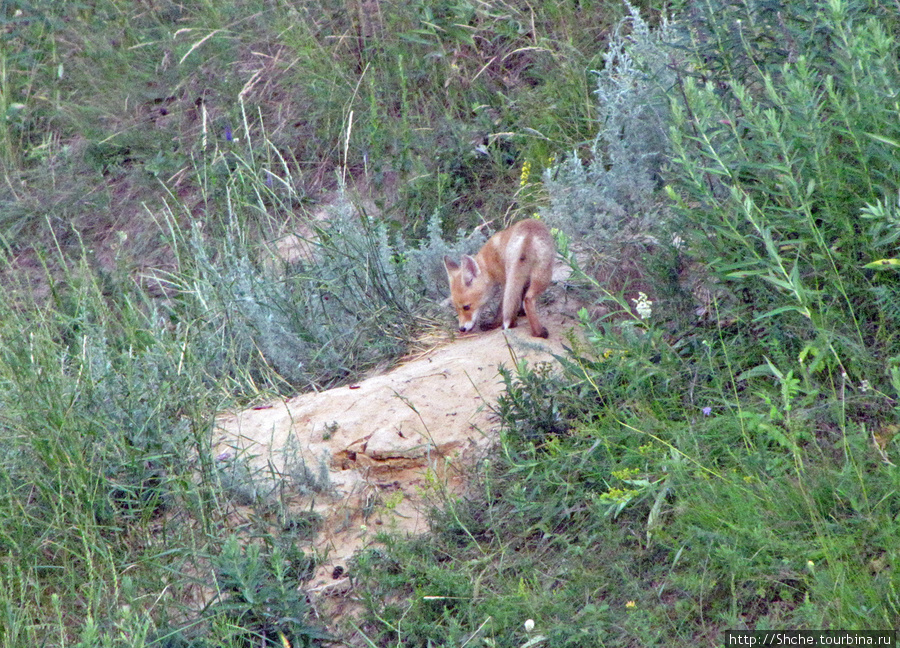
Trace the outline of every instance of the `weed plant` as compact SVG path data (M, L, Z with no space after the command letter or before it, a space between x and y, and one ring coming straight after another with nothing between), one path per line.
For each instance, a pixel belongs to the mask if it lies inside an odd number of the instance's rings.
M126 610L144 611L156 606L148 591L163 591L166 570L177 572L192 562L191 553L202 551L204 527L215 511L207 479L195 484L195 471L209 465L208 429L203 412L206 389L197 389L199 376L182 364L176 340L159 335L154 321L141 309L140 294L125 287L115 308L110 308L99 282L87 266L75 266L65 281L54 285L49 305L23 310L8 288L4 289L0 401L3 405L2 433L3 527L2 534L4 587L2 638L4 645L76 645L74 634L86 618L85 633L93 633L91 621L143 625ZM152 540L155 525L180 549L171 553ZM195 514L198 525L184 523L174 511ZM180 590L190 585L181 580L172 586Z
M846 2L831 2L808 13L801 2L783 29L815 19L817 40L790 40L791 48L776 67L770 51L758 52L756 44L767 39L748 39L738 57L746 62L739 75L722 73L715 82L700 83L684 74L679 82L684 102L675 102L673 187L681 206L677 227L688 243L687 256L704 260L706 268L737 298L730 314L741 327L764 327L756 362L763 366L762 352L784 363L802 357L815 358L811 371L859 384L864 379L887 390L890 359L897 355L895 320L896 273L877 269L876 261L896 256L894 206L898 189L897 143L898 133L892 97L900 75L896 61L897 42L875 16L868 17ZM757 15L751 11L743 21L752 25Z
M646 258L658 247L658 236L669 217L668 206L660 196L663 167L669 148L669 93L675 82L672 62L679 59L668 44L674 37L676 27L663 17L655 30L635 7L626 3L630 14L614 29L601 69L594 71L597 81L595 94L599 127L588 148L572 151L561 161L545 169L543 176L547 199L540 215L561 232L558 248L575 251L593 289L602 288L604 310L630 310L630 301L651 290L647 280Z
M214 613L222 616L237 629L246 628L247 636L245 640L248 645L254 645L261 641L266 645L288 644L302 647L316 645L315 641L330 638L325 632L308 624L309 608L305 593L300 587L311 575L312 564L308 557L293 544L283 549L277 543L263 552L257 543L244 547L235 535L223 544L222 552L214 561L217 578L217 586L223 594L213 606Z

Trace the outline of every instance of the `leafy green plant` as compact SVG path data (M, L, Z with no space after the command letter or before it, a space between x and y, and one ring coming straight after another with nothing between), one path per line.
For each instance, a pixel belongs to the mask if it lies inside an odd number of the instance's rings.
M500 367L499 372L506 386L505 392L497 399L497 413L508 425L512 433L524 439L538 443L550 439L566 432L567 427L555 397L557 389L551 378L553 368L548 362L532 368L525 363L519 363L515 372L505 367Z
M255 646L261 641L267 646L283 646L283 636L294 646L306 647L320 645L320 641L330 639L329 635L309 622L310 610L305 593L300 587L311 574L312 561L293 545L282 548L279 543L270 543L265 554L257 543L244 544L236 535L232 535L223 544L221 553L214 561L220 598L206 611L208 615L222 615L242 630L244 645Z
M861 17L846 2L835 1L814 9L797 6L785 20L816 19L828 45L815 41L790 43L797 50L778 66L763 63L754 45L768 42L764 36L748 41L741 55L757 70L752 74L725 74L716 85L682 77L678 87L681 100L674 102L674 159L672 193L680 203L678 230L684 232L690 256L707 260L707 268L740 299L733 315L746 327L759 323L773 332L786 326L793 355L812 340L831 355L834 367L857 378L882 374L873 352L895 354L896 338L881 325L891 309L883 310L876 295L891 292L894 277L882 276L874 285L872 271L863 267L877 254L890 256L891 244L879 236L881 250L873 250L870 238L860 235L860 214L897 193L897 168L894 143L898 135L889 97L900 76L895 57L896 42L875 19ZM888 233L888 220L874 219L870 226Z

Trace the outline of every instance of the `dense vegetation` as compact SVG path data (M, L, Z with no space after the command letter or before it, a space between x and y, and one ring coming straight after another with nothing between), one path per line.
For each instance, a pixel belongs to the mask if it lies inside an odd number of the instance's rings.
M900 5L874 0L694 0L626 5L606 0L395 2L234 0L226 2L12 0L3 4L0 50L0 532L0 645L5 646L317 646L328 639L301 589L316 560L299 547L316 526L240 466L211 453L212 417L225 406L343 382L401 354L426 326L450 324L434 303L443 293L441 255L478 246L479 238L456 233L486 223L488 231L535 212L557 228L560 251L576 269L570 286L591 302L561 368L517 366L497 407L504 425L496 453L473 469L471 492L436 509L430 535L412 541L388 536L349 567L363 605L352 646L718 646L726 629L891 629L900 622L898 448L900 381L900 123L898 116ZM235 516L238 503L256 512Z

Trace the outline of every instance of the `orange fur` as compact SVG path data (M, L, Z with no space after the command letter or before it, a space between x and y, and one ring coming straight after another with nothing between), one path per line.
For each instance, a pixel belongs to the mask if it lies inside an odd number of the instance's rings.
M444 261L450 285L451 299L457 312L460 332L472 331L481 309L490 298L494 287L502 285L503 291L501 304L494 322L481 328L494 328L502 324L505 329L515 327L520 307L524 306L532 334L538 337L548 337L548 332L538 319L535 303L536 298L545 291L550 282L555 251L553 240L545 224L539 220L529 219L517 223L493 235L475 256L464 255L459 263L445 256Z

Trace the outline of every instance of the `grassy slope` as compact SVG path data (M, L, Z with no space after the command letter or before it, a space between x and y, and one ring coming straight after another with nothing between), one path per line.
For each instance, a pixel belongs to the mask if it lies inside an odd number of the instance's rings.
M277 641L280 628L296 646L313 639L304 600L296 593L309 562L296 546L316 521L290 518L277 494L261 492L239 464L226 465L209 456L210 417L225 401L253 399L260 389L288 390L338 381L402 350L410 301L387 273L376 281L389 325L351 305L369 303L373 277L347 278L346 264L371 269L372 253L391 230L424 237L429 218L447 230L534 207L516 198L521 163L530 159L539 168L552 153L591 136L590 69L598 66L604 32L622 11L603 2L475 5L466 3L72 2L9 2L3 8L0 242L4 251L0 375L3 407L0 638L4 646L92 645L245 645L256 632ZM294 266L290 280L273 280L259 263L265 242L306 227L316 203L342 183L390 224L389 230L324 237L318 250L335 274ZM235 502L260 505L255 524L234 517ZM260 554L229 541L234 532L261 538ZM295 319L312 308L323 314L313 328Z
M298 545L316 521L292 516L277 494L259 493L250 477L208 455L210 417L224 401L253 398L260 388L294 389L343 379L401 349L414 296L384 271L384 310L402 316L370 339L332 341L352 310L324 310L323 300L357 302L360 294L323 284L366 285L369 278L340 275L341 264L362 265L390 231L425 239L432 214L445 229L534 212L547 198L521 171L527 161L532 181L553 158L595 137L592 69L600 68L608 29L625 10L614 2L318 3L13 2L3 15L0 241L5 251L0 368L3 489L0 498L0 640L4 646L259 645L259 635L304 646L318 636L298 589L310 564ZM884 380L868 396L819 379L821 364L805 373L772 337L768 351L783 368L751 389L737 377L760 331L755 325L733 332L725 315L714 326L681 337L656 329L588 329L596 349L576 354L561 380L526 373L501 408L510 427L499 458L479 469L480 488L436 517L434 538L409 543L385 537L385 548L361 555L354 567L368 611L361 630L377 645L524 645L527 617L555 645L713 645L723 629L746 627L895 628L900 607L896 577L896 471L881 458L869 438L878 434L891 458L893 406ZM316 285L275 281L257 269L261 243L304 227L318 200L344 181L389 226L342 248L343 235L321 249L337 273ZM318 309L336 327L298 329L290 313ZM247 293L277 307L257 314L235 307ZM236 501L253 503L257 514L235 524ZM260 540L248 548L234 541L235 532ZM290 374L299 356L311 373Z

